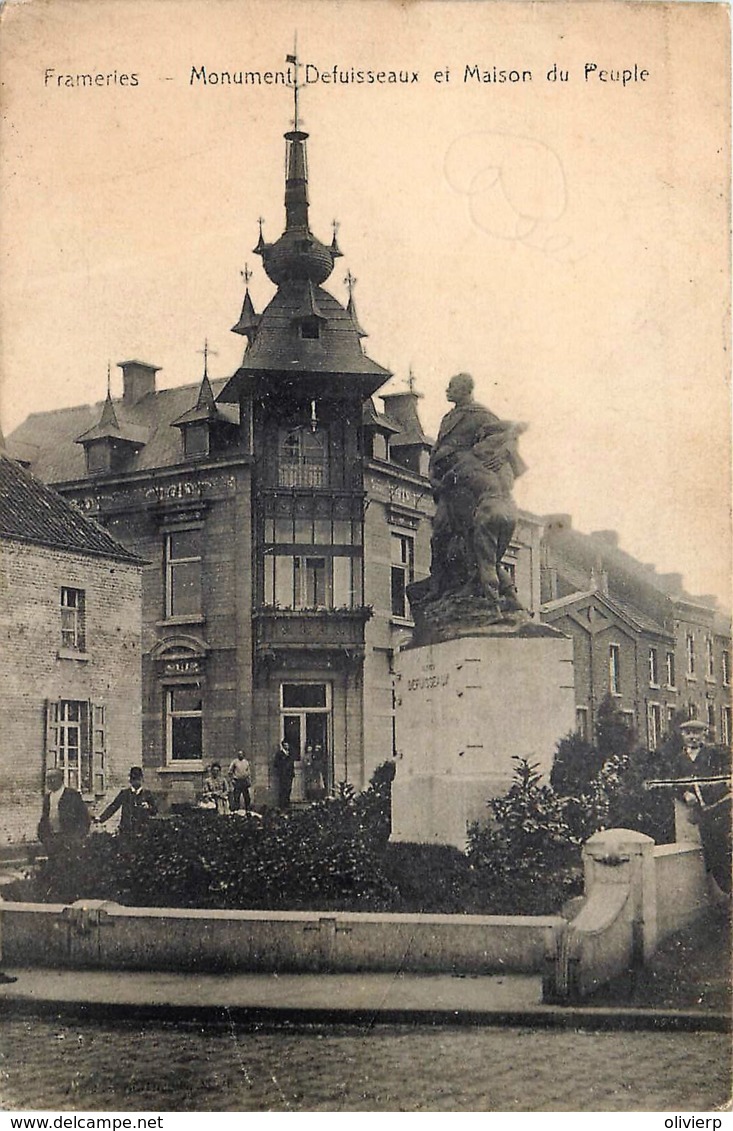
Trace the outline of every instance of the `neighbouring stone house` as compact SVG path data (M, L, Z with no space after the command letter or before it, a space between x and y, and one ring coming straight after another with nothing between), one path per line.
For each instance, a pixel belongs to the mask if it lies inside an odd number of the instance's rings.
M4 717L0 733L0 846L35 840L46 767L59 766L67 784L79 789L91 804L125 781L130 766L141 760L141 560L52 489L36 479L21 465L0 452L0 693Z

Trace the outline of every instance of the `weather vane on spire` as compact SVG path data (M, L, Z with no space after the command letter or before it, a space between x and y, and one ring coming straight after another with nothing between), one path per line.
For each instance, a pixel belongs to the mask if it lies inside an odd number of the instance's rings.
M111 399L111 363L108 359L107 368L107 397Z
M408 374L407 383L410 393L414 393L416 385L416 379L412 365L409 366Z
M199 353L203 354L204 360L204 372L203 376L208 379L208 360L209 354L216 356L218 356L218 351L210 349L208 343L208 338L205 338L203 350L196 351Z
M294 66L294 76L292 85L294 97L294 112L293 127L295 131L299 131L299 95L300 85L298 79L298 72L302 65L298 60L297 53L297 32L295 32L293 53L286 56L286 62Z
M246 287L247 287L252 277L253 273L249 268L248 263L245 263L244 270L240 270L240 274L244 281Z
M349 298L352 299L353 297L353 291L357 280L352 274L350 270L349 270L344 280L344 282L348 288L349 294Z

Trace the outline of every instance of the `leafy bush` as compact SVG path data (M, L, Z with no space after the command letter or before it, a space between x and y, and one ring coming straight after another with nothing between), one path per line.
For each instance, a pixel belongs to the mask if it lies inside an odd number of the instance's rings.
M368 803L340 796L289 814L267 813L262 821L219 817L216 813L196 810L163 820L151 821L140 835L127 839L102 833L92 835L80 850L59 853L43 864L22 897L67 902L83 898L104 898L139 906L159 905L208 908L284 908L306 906L330 907L345 904L367 908L387 906L394 893L382 870L378 849L381 837L368 822Z
M499 905L515 903L532 906L534 912L558 910L566 898L580 890L580 841L566 818L564 800L548 785L542 784L536 765L523 758L515 758L514 780L507 794L489 802L491 817L486 827L477 823L470 826L468 857L484 882L493 888L495 901Z

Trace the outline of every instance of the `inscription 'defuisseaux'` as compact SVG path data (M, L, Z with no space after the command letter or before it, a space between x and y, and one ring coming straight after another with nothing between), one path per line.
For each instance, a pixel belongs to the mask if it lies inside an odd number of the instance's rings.
M447 686L449 682L449 672L442 674L435 674L412 678L407 681L406 690L409 691L421 690Z

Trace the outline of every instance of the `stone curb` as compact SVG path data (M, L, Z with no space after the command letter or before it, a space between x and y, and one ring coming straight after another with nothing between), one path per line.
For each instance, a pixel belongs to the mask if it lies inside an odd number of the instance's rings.
M259 1026L345 1025L366 1028L382 1025L557 1028L601 1031L713 1032L726 1033L731 1031L731 1018L729 1014L697 1011L623 1008L559 1007L550 1006L521 1010L457 1010L421 1008L399 1009L330 1008L322 1007L192 1005L39 999L4 995L0 1003L0 1016L25 1016L54 1017L60 1020L122 1021L130 1023L148 1021L211 1026Z

